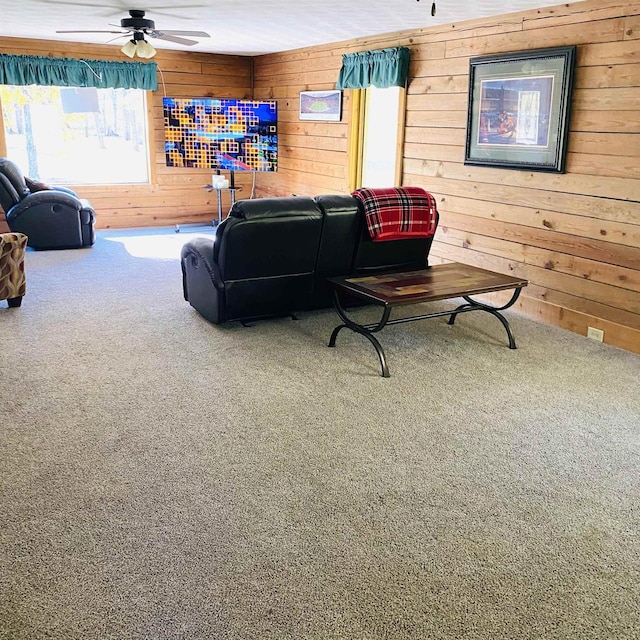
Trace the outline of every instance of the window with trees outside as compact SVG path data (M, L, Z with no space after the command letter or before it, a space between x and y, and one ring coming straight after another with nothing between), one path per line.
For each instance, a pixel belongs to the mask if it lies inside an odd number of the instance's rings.
M0 98L6 146L6 156L16 163L27 176L51 184L125 184L149 182L148 124L145 91L140 89L105 89L50 86L17 86L1 85Z

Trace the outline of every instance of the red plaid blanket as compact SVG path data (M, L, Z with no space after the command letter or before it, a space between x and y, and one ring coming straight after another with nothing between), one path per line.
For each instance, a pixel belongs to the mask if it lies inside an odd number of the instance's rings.
M350 194L362 202L370 235L374 242L421 237L432 237L435 233L437 222L437 210L435 198L429 193L419 187L397 187L399 188L359 189Z

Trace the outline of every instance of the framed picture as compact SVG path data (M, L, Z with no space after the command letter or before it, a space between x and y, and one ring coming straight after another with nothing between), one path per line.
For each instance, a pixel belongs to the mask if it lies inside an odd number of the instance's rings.
M326 91L304 91L300 92L299 120L326 121L341 121L341 104L342 92L338 90L328 90Z
M471 58L470 63L469 94L465 164L564 173L568 133L570 105L576 50L576 46L569 46Z

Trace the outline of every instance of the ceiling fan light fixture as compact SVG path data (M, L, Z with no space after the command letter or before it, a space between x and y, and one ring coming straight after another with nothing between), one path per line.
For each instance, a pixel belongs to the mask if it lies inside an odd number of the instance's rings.
M123 36L132 38L121 49L122 53L131 58L137 54L140 58L147 59L154 57L157 53L154 47L145 40L145 35L152 38L156 38L182 45L190 46L198 44L197 40L192 40L182 36L210 37L208 33L202 31L180 30L156 31L155 22L145 18L145 10L129 10L130 18L125 18L120 21L120 26L123 31L103 30L57 30L56 33L100 33L117 34L118 38L112 38L109 43ZM118 27L114 24L109 26Z
M149 59L156 55L156 51L154 47L149 43L143 39L137 42L136 49L137 55L141 58L145 59Z
M131 58L133 58L136 52L137 48L136 42L133 40L128 40L121 49L122 53Z

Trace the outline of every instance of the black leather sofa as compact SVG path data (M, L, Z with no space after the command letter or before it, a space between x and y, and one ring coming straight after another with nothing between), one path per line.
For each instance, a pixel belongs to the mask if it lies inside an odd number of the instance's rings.
M182 249L181 258L184 298L206 319L217 324L233 320L248 320L263 317L291 314L300 311L332 306L331 292L325 278L370 272L418 269L426 268L432 238L419 238L374 242L370 238L364 213L356 199L349 195L323 195L315 197L295 197L242 200L235 203L226 219L218 225L214 239L202 237L187 242Z
M95 233L94 228L95 212L88 200L78 198L76 192L64 187L51 187L30 181L33 187L29 187L25 178L15 163L5 158L0 158L0 204L5 212L8 226L11 231L25 234L28 238L28 246L38 250L81 248L94 245ZM45 189L35 190L34 184L38 184Z

